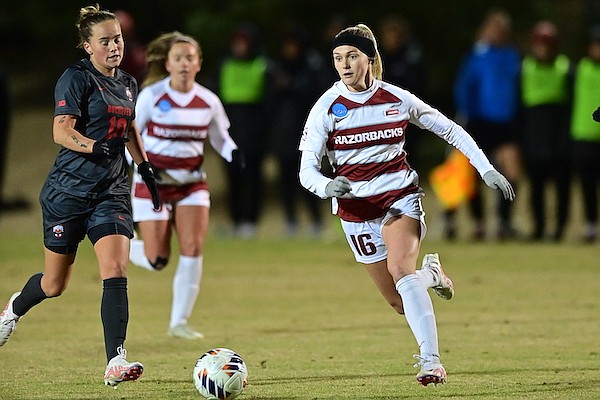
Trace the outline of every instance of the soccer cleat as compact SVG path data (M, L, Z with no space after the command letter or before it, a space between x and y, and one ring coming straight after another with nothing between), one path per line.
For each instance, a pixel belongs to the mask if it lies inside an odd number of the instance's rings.
M142 364L138 362L133 362L131 363L126 360L127 351L120 345L117 350L118 354L109 361L105 371L104 380L105 385L114 387L116 388L118 384L124 381L135 381L142 375L144 368Z
M194 331L192 328L187 325L177 325L177 326L170 328L167 334L172 337L181 338L192 340L198 339L202 339L205 337L202 333Z
M420 370L416 377L419 384L426 386L431 383L435 384L434 385L446 383L447 374L444 367L439 361L439 357L433 357L429 359L424 358L419 355L415 354L413 357L419 360L414 366L415 368L420 367Z
M452 281L445 273L442 267L437 253L431 253L424 256L422 264L422 269L426 269L431 271L435 277L436 285L432 287L435 293L440 297L446 300L450 300L454 295L454 286Z
M16 328L16 324L20 317L13 313L13 300L22 292L15 292L11 297L0 315L0 347L4 345L8 340L10 336Z

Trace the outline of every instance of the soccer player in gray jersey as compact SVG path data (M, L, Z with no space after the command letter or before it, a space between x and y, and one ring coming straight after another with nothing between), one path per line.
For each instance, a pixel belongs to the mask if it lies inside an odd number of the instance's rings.
M80 45L89 56L66 69L56 84L53 129L53 141L62 146L39 196L43 214L45 267L43 273L33 274L21 291L13 294L0 316L0 346L5 344L15 329L17 323L31 308L45 299L59 296L65 291L71 276L79 242L87 235L94 247L103 284L101 311L107 360L104 378L104 384L116 387L120 382L137 380L144 370L141 363L127 361L124 346L129 316L126 269L133 228L129 195L130 191L125 153L126 145L153 196L154 208L160 207L154 175L135 124L135 103L138 91L135 79L118 68L123 56L124 44L120 26L115 15L96 6L82 7L77 24L80 38Z

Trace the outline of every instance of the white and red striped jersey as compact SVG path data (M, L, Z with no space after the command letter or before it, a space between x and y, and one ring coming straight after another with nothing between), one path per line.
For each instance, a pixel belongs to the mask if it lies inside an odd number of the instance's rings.
M208 139L212 147L229 163L232 159L232 151L237 148L228 131L230 123L219 97L208 89L195 82L191 91L184 93L173 90L170 86L170 77L165 78L143 89L139 94L136 105L136 122L141 134L150 163L159 171L159 187L162 199L169 186L174 186L170 189L177 191L177 186L205 187L204 183L206 176L202 169L205 141ZM134 194L139 197L145 197L146 187L141 183L134 189Z
M322 198L326 198L325 187L331 180L320 173L321 157L326 154L337 176L346 176L351 182L353 199L334 199L334 210L342 219L352 222L365 221L383 216L394 202L403 196L420 190L418 173L409 166L404 149L406 128L410 122L432 132L460 150L466 156L481 175L493 168L486 156L467 132L461 127L411 93L394 85L375 79L370 88L361 92L350 92L343 82L338 81L318 99L308 115L299 147L302 152L302 160L299 174L302 185Z

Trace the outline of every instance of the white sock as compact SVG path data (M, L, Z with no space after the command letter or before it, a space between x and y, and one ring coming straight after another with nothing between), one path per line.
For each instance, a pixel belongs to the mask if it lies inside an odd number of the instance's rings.
M421 269L416 271L416 274L418 278L422 285L426 288L431 288L435 286L435 277L432 271L428 269Z
M173 281L173 294L170 323L170 327L172 328L178 325L186 324L192 312L199 293L203 267L203 256L193 257L180 255L177 267Z
M396 284L396 289L401 296L403 301L405 316L420 349L421 356L427 358L434 356L439 358L438 340L436 322L432 303L426 287L425 288L416 274L411 274L403 277Z
M135 265L152 271L156 271L152 266L147 258L145 254L144 245L144 241L139 239L132 239L130 242L130 246L129 259L131 263Z

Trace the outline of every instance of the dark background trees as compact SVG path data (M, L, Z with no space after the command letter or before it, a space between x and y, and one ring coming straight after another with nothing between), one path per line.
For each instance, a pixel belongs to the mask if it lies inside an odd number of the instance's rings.
M133 15L137 24L137 34L144 43L160 33L176 29L196 36L202 44L205 56L204 70L200 78L210 87L218 63L226 53L229 34L241 21L251 21L260 28L266 54L273 54L282 31L294 23L303 25L310 31L314 45L327 45L323 40L323 30L333 16L344 16L350 25L363 21L375 30L382 17L393 13L401 15L410 21L415 35L424 47L427 68L428 86L427 100L446 111L452 112L451 89L459 59L472 44L477 26L487 10L492 7L502 7L513 15L515 40L523 49L529 28L539 19L551 19L561 29L564 52L575 60L583 55L587 30L591 24L599 20L600 6L598 0L504 0L495 2L476 0L383 0L328 2L321 0L288 1L282 0L217 0L121 1L107 0L100 2L101 6L110 10L125 9ZM77 36L74 24L80 7L93 3L71 0L52 2L41 0L27 0L18 2L4 1L0 3L0 34L2 45L0 66L8 75L16 106L37 104L42 105L51 101L51 90L58 76L67 65L84 55L76 48Z

